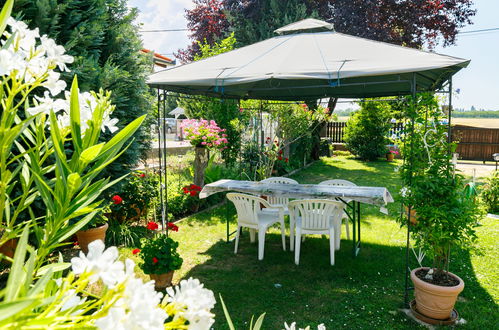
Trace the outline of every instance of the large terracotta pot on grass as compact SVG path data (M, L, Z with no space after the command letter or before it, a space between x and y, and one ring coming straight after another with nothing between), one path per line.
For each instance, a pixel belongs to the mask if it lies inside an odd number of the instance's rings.
M425 282L416 276L416 272L422 269L427 270L430 268L424 267L412 270L411 275L411 280L413 281L415 293L416 307L418 312L428 317L439 320L445 320L450 318L456 301L459 294L464 288L464 281L456 275L449 272L448 274L460 281L458 285L449 287L436 285Z
M88 246L92 241L99 240L105 241L106 232L109 226L107 223L102 226L85 230L81 230L76 233L77 237L78 243L83 252L86 254L88 253Z
M163 290L172 285L172 281L174 273L174 271L170 271L170 272L162 274L149 274L150 278L155 281L155 288L158 292L159 291Z

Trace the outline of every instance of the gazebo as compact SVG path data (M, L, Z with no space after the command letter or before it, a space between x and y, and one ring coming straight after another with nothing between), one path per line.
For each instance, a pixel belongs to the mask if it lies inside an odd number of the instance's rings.
M156 72L150 76L148 82L149 86L158 90L158 108L168 92L215 97L222 99L249 99L295 101L307 101L328 98L349 98L360 99L364 98L415 95L420 92L436 92L448 94L449 103L448 122L449 132L451 125L452 93L452 76L470 63L468 60L366 39L335 32L331 24L314 19L304 19L276 30L277 36L266 40L206 59ZM160 153L161 164L166 169L166 142L165 147ZM407 227L407 263L409 258L409 236L410 226ZM406 275L406 304L408 287ZM166 213L163 209L163 222Z

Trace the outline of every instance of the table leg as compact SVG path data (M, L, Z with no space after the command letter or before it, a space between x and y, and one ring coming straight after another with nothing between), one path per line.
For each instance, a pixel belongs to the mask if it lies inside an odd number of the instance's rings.
M359 254L361 245L361 226L360 222L361 216L360 202L354 201L353 202L353 236L353 256L355 257Z

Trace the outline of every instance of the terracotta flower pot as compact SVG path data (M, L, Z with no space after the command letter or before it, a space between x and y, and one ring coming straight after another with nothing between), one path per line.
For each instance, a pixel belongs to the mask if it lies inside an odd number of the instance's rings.
M412 207L410 214L410 222L412 225L416 225L418 222L418 217L415 209L413 208ZM404 206L405 214L409 213L408 212L408 207L406 206Z
M174 273L174 271L170 271L170 272L162 274L149 274L150 278L150 279L155 281L155 289L159 291L164 289L172 285L172 281Z
M393 153L389 152L385 154L387 161L391 162L392 161L394 160L395 155Z
M0 253L11 258L13 258L16 249L18 244L18 239L16 238L12 238L14 239L10 239L2 245L0 247ZM3 258L1 263L8 263L7 259Z
M92 228L87 230L81 230L76 233L77 237L78 243L83 252L86 254L88 253L88 246L92 241L99 240L105 241L106 232L109 226L107 223L102 226L96 228Z
M411 271L411 279L414 285L416 305L417 311L426 316L435 319L444 320L450 318L456 301L459 294L464 288L464 281L456 275L450 273L448 274L459 280L459 284L451 287L441 286L428 283L420 279L416 276L416 272L422 269L429 269L427 266L422 268L417 268Z

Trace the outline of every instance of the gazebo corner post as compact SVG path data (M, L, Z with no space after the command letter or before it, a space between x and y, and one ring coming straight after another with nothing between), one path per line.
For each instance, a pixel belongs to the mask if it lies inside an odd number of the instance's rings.
M452 106L453 88L453 84L452 75L449 79L449 89L448 94L449 92L448 107L448 143L451 143L452 141L452 128L451 124L452 114Z
M167 165L168 167L167 160L167 141L166 136L167 132L166 123L166 117L167 113L166 104L167 90L163 89L163 101L162 99L163 107L162 105L163 112L162 116L163 120L163 151L164 169L165 173L164 178L165 178L164 189L165 195L164 202L163 206L164 212L162 219L162 223L163 229L168 237L169 232L167 224L168 222L168 170Z
M405 277L404 281L405 285L404 296L404 305L407 309L409 306L409 292L412 288L409 287L409 274L410 276L409 259L410 254L409 252L410 246L410 242L411 210L412 206L408 204L407 209L407 221L406 225L407 229L406 238L406 245L405 268ZM416 73L413 73L411 84L412 108L412 112L410 130L410 134L413 135L415 127L415 113L417 110L417 102L416 98L417 94L417 90ZM411 139L410 152L408 153L410 164L410 172L409 181L412 182L413 172L414 143ZM405 134L404 139L404 145L406 138L407 134ZM405 156L404 159L405 162Z
M163 173L162 155L161 144L162 140L161 137L162 133L161 118L161 92L159 88L157 90L157 131L158 143L157 147L158 147L159 177L159 198L160 210L162 225L162 230L165 231L164 220L163 222L164 216L164 200L163 198L164 194L164 190L163 179Z

